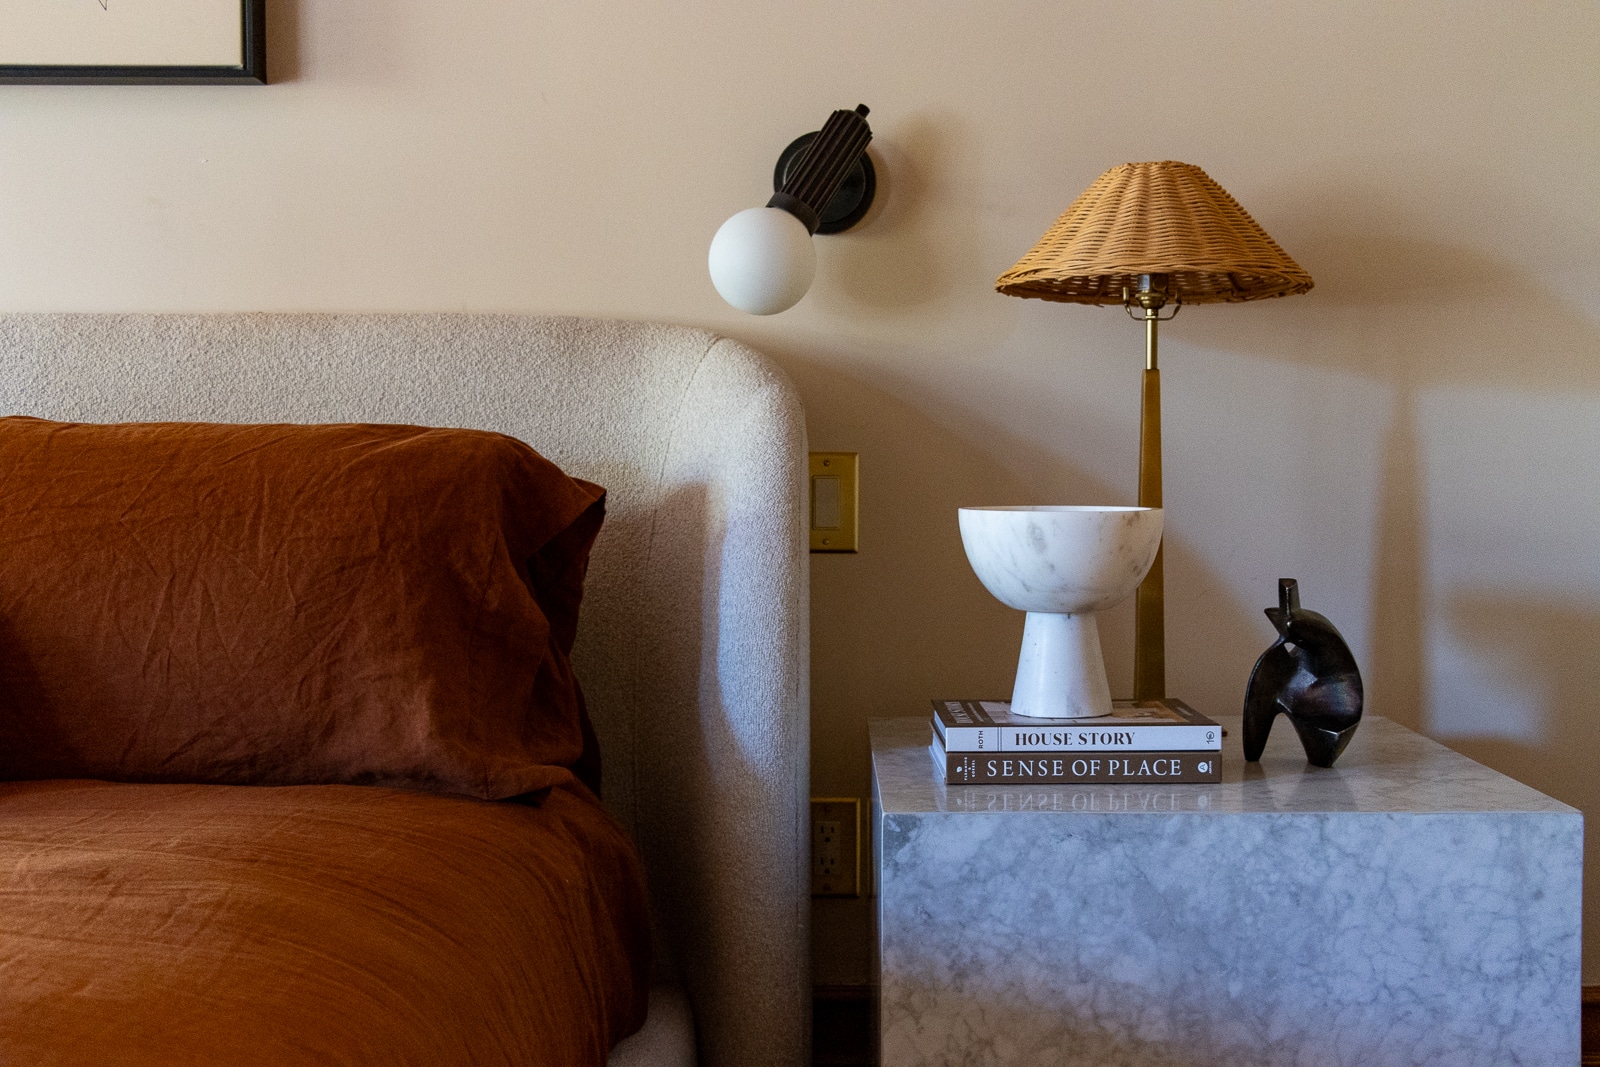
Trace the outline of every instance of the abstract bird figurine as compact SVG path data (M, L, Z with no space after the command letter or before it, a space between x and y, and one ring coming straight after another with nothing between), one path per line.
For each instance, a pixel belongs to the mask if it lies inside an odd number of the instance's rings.
M1280 634L1278 641L1261 655L1253 669L1245 697L1243 747L1246 761L1259 761L1277 713L1286 713L1297 732L1311 764L1330 768L1352 738L1363 710L1363 688L1356 661L1336 628L1322 614L1301 608L1296 579L1279 579L1280 606L1264 610Z

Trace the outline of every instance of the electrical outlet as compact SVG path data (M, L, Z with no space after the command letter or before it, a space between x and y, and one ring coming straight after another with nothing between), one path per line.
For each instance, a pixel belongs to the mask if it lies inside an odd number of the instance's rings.
M860 895L859 882L860 803L858 798L811 798L811 892L813 896L856 897Z

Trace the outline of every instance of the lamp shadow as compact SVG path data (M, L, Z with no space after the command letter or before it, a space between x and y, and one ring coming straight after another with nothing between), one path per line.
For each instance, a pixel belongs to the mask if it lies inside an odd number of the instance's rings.
M1198 315L1185 319L1185 339L1278 362L1357 375L1388 384L1394 397L1393 418L1384 438L1376 512L1370 664L1365 665L1370 709L1414 729L1424 729L1429 696L1425 669L1428 557L1428 492L1418 420L1418 406L1429 391L1452 387L1591 394L1600 391L1600 330L1568 295L1512 264L1476 250L1372 231L1373 219L1393 218L1395 230L1412 229L1375 194L1371 200L1351 199L1347 192L1303 212L1292 249L1317 280L1317 288L1292 302L1269 301L1258 316Z
M1600 808L1600 779L1591 772L1594 751L1600 750L1600 718L1593 713L1600 686L1600 604L1553 603L1546 598L1486 591L1471 591L1452 595L1446 602L1445 624L1478 666L1504 680L1504 688L1525 696L1539 721L1540 744L1529 744L1501 736L1452 738L1452 747L1503 769L1515 767L1541 779L1557 768L1569 771L1559 779L1576 787L1560 798L1574 806Z
M1384 437L1375 520L1374 568L1369 626L1371 662L1364 675L1368 709L1419 732L1425 729L1429 694L1427 689L1425 615L1428 567L1427 502L1416 422L1416 396L1408 390L1396 398L1395 415Z

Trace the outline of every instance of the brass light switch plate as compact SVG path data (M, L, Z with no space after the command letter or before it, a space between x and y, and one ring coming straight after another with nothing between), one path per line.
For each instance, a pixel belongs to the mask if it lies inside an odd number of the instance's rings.
M815 552L845 552L854 553L858 551L858 491L859 455L852 452L811 452L810 457L810 551Z
M860 863L860 802L858 798L814 798L810 800L811 819L811 896L840 897L858 897L860 893L859 881Z

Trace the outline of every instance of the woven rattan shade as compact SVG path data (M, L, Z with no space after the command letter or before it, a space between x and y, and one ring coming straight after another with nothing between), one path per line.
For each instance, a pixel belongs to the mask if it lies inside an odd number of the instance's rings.
M1294 262L1228 193L1198 167L1177 161L1122 164L1104 173L1064 213L1038 243L995 283L997 291L1010 295L1089 304L1122 304L1124 286L1137 291L1140 273L1168 273L1168 289L1185 303L1234 302L1302 293L1312 288L1312 277Z

